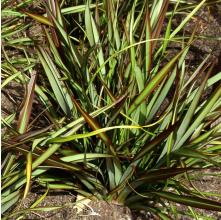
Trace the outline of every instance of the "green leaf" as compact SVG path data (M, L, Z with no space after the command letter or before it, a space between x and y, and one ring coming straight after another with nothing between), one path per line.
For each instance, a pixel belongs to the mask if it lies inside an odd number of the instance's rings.
M150 192L153 194L159 197L170 200L171 201L183 204L188 206L192 206L198 208L204 209L217 211L221 211L221 203L216 202L211 200L198 198L194 197L178 195L171 193L166 192L162 192L156 191L158 192Z
M100 125L87 113L81 108L77 102L73 99L74 102L81 114L85 119L89 125L95 132L102 129L101 128ZM97 134L102 140L107 147L107 151L106 149L107 154L111 154L117 156L117 151L109 137L108 138L107 134L102 132L103 133L97 133ZM115 182L117 177L117 182L118 182L121 176L122 170L121 172L121 167L120 162L118 159L114 158L113 161L114 166L115 164ZM113 177L113 169L109 168L113 166L111 166L111 159L107 158L106 161L107 161L107 165L109 177L111 180ZM118 183L114 182L109 183L111 184L110 188L112 189L116 187L114 186Z
M59 73L56 68L56 67L49 56L43 49L39 44L36 44L37 53L44 68L48 78L50 82L55 95L60 106L63 110L67 116L71 118L73 116L73 112L74 106L70 96L67 91L62 81L59 81L60 75L59 77Z
M174 146L173 151L180 148L184 143L187 139L194 131L200 124L201 123L212 108L213 106L216 102L221 96L221 86L220 84L214 92L213 92L209 98L204 104L199 112L195 117L195 119L187 130L176 145Z
M4 213L5 212L10 208L20 199L21 199L24 194L24 191L22 190L18 190L16 191L13 193L12 193L3 199L6 199L3 201L7 200L7 202L4 202L4 205L2 201L1 209L1 213Z
M166 75L174 65L176 61L181 55L188 47L186 47L169 62L159 73L155 75L153 79L149 82L143 90L137 97L130 107L128 111L128 115L130 115L144 100L145 102L146 97L156 88Z
M62 161L69 162L75 162L73 163L83 162L84 160L85 158L86 160L87 161L94 160L100 158L115 157L112 155L106 154L90 153L86 153L86 155L83 153L81 154L77 154L73 155L60 158ZM84 157L86 156L86 158Z
M181 120L179 121L178 121L173 125L168 128L168 129L163 132L158 136L152 140L139 151L134 157L131 161L131 163L132 163L137 160L141 159L141 158L149 153L156 147L166 138L170 135L170 133L174 131L179 124L180 124L182 120Z
M205 155L201 152L198 151L194 149L188 148L181 148L173 152L173 154L189 158L199 158L204 160L207 161L212 162L210 163L217 165L215 166L221 167L221 164L220 164L217 162L211 159Z
M91 20L93 19L91 15L89 4L89 1L87 0L85 12L85 25L88 38L88 39L90 43L91 47L95 45L94 37L93 32Z
M61 9L62 14L64 15L68 14L72 14L85 11L86 7L86 5L76 5L76 6L64 8ZM89 7L91 9L95 8L96 6L96 4L90 4ZM98 6L102 6L103 4L104 3L99 3Z
M170 169L163 169L149 172L135 179L135 181L143 181L147 182L150 181L154 181L166 179L170 177L175 176L178 174L192 170L195 170L195 168L174 168Z

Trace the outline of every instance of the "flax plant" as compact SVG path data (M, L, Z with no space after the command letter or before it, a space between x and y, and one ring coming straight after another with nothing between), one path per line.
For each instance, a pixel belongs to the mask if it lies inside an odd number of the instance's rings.
M184 1L153 0L145 1L114 1L110 0L96 1L86 1L84 5L79 1L68 1L48 0L39 3L45 14L41 15L30 11L24 6L33 1L26 1L15 7L10 7L8 1L2 1L2 17L7 13L14 17L2 25L2 49L6 59L2 64L2 72L7 76L2 84L2 88L13 80L22 83L26 89L23 103L15 113L2 120L2 126L8 128L2 139L2 214L14 207L3 219L8 219L16 215L21 218L30 211L51 210L59 207L36 207L50 189L65 189L74 191L91 199L122 202L133 210L144 210L154 213L163 219L171 219L157 204L161 203L165 208L165 199L171 201L167 211L176 217L181 212L175 209L172 202L176 202L189 206L189 212L185 214L198 218L202 217L195 213L193 207L221 211L221 204L207 198L207 195L221 196L217 194L199 191L191 180L196 176L190 176L193 171L211 166L221 167L220 159L220 123L210 129L210 125L220 117L221 95L221 69L212 75L216 61L212 63L208 62L209 54L189 77L185 60L192 43L199 38L204 36L195 34L201 19L197 11L205 5L211 5L221 1L204 1L197 4ZM34 94L40 98L45 108L46 116L51 124L47 127L37 130L33 128L31 119ZM11 36L36 23L41 23L44 38L42 42L35 36L11 40ZM28 209L22 210L20 208L34 185L39 185L47 188L47 192ZM163 66L166 51L170 41L179 41L181 50ZM184 25L191 20L193 15L198 18L191 36L181 36ZM8 48L15 48L24 52L25 58L10 60L7 55ZM187 16L173 32L171 27L174 16L183 13ZM62 178L50 173L51 168L66 170L68 177ZM175 86L174 94L165 110L161 107L173 86ZM201 100L203 92L212 85L214 89L207 99ZM166 15L169 19L166 32L162 33L162 28ZM199 86L195 86L197 80L205 72L205 76ZM29 18L26 22L15 24L21 17ZM30 57L30 45L35 49L34 57ZM14 119L18 120L17 129L11 125ZM189 183L195 190L190 189L184 182ZM168 10L169 4L173 5L173 11ZM22 65L22 70L17 69L17 65ZM160 34L165 34L163 38L159 38ZM19 201L19 205L14 204ZM39 78L43 79L44 83Z

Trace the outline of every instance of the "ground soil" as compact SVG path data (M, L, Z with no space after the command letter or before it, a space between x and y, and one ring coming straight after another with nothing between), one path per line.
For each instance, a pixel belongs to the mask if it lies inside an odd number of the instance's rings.
M92 201L89 205L92 209L92 210L86 205L82 212L77 214L75 209L72 204L76 201L76 193L64 190L50 190L49 194L42 202L38 204L38 207L65 206L69 204L70 205L64 208L46 212L30 212L22 219L44 219L57 220L68 219L72 220L79 219L93 220L98 219L109 220L116 219L120 220L139 219L160 219L155 216L146 216L147 212L142 212L134 214L126 207L121 204L104 202L105 201ZM202 17L198 31L198 34L217 37L221 37L221 3L213 7L210 7L211 14L209 15L207 8L202 8L198 14L194 16L192 20L185 25L185 34L191 34L195 23L195 19L202 13ZM194 71L201 61L211 52L210 61L213 62L219 54L221 50L221 41L201 39L197 39L193 44L188 54L187 63L190 74ZM10 114L15 112L22 101L24 97L24 88L19 83L13 82L5 87L2 91L2 101L2 116L5 117ZM200 191L211 192L221 195L221 178L210 175L209 176L201 177L194 179L192 182ZM46 190L38 187L33 189L21 208L22 209L29 207L45 193ZM194 209L197 214L206 216L215 219L221 219L221 214L210 210ZM171 58L180 51L180 44L176 42L171 42L167 54L168 58ZM221 170L215 167L211 167L203 170L196 171L190 175L193 175L205 173L212 174L221 174ZM174 17L172 27L175 29L185 17L185 15L180 15ZM31 27L26 30L30 35L33 35L41 33L40 27ZM181 211L189 211L186 206L179 204L174 204L177 209ZM9 58L22 56L19 51L13 51L9 54ZM163 109L169 103L173 96L173 91L171 91L164 104ZM188 220L195 219L184 214L183 215L179 214L178 219ZM212 88L209 88L204 95L206 97L211 92ZM217 201L221 202L221 197L212 197ZM204 76L203 74L199 79L199 84ZM37 99L36 102L35 100L36 106L40 105ZM98 215L91 215L93 210ZM169 213L165 213L173 218L175 217ZM165 30L167 23L165 22L164 27ZM187 187L193 187L186 183ZM16 121L14 121L14 126L16 126ZM210 196L206 196L207 198L211 198ZM179 34L182 36L183 32ZM165 203L169 206L169 203ZM20 34L25 34L24 32Z

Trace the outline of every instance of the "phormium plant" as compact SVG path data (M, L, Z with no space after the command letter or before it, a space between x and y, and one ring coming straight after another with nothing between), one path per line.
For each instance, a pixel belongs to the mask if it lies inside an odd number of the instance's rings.
M8 128L2 139L2 214L11 209L2 219L8 219L17 214L21 219L29 210L49 210L55 207L40 208L36 207L45 195L28 209L22 210L18 209L29 194L30 186L39 185L48 188L73 190L91 199L122 202L133 210L146 210L154 213L164 219L171 219L157 203L165 204L165 198L171 203L167 210L177 218L179 211L175 209L172 202L177 202L189 206L191 216L199 217L191 207L221 211L221 203L207 199L206 195L216 195L206 192L201 192L192 183L189 174L195 170L214 165L220 168L220 123L210 130L210 125L220 117L221 93L221 85L216 86L207 99L200 100L204 90L221 80L221 71L211 77L216 61L208 63L209 54L186 81L188 74L185 59L193 41L201 37L195 33L201 20L199 16L191 36L182 36L182 28L202 6L214 4L221 1L208 1L204 0L197 4L191 3L187 4L182 1L157 0L143 1L114 1L110 0L96 1L88 1L84 4L79 1L69 1L48 0L40 3L46 14L42 15L25 10L25 5L33 1L26 1L15 7L7 1L2 1L2 16L11 15L15 17L2 24L2 50L6 60L2 64L2 72L6 78L2 84L2 88L14 79L24 85L25 91L24 101L15 113L2 120L2 126ZM38 96L45 107L44 113L50 122L49 126L37 130L33 128L31 119L34 94ZM11 39L15 34L36 23L41 22L43 34L43 42L36 36L28 36L23 38ZM180 52L162 66L169 41L180 41ZM172 20L177 13L184 13L187 9L188 13L183 21L175 30L171 30ZM19 49L26 57L17 59L8 59L7 50L12 48ZM173 98L164 111L161 106L173 85L175 87ZM62 178L49 172L54 168L68 171L68 178ZM164 38L159 38L166 15L169 18ZM204 72L205 76L199 86L194 86L198 78ZM14 25L22 16L30 19ZM35 48L36 53L30 58L30 46ZM194 190L189 189L183 182L188 181ZM10 124L17 118L17 129ZM175 7L172 11L167 10L170 3ZM19 205L13 205L19 200Z

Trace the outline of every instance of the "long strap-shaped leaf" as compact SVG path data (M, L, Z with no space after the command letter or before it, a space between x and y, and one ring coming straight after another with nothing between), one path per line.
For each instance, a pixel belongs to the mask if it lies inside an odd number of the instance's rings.
M85 121L84 117L82 117L78 119L73 122L70 123L65 126L55 133L51 135L50 139L58 136L61 135L61 134L69 129L73 128L77 126L82 125L86 122ZM116 101L110 104L95 111L89 114L92 118L96 117L102 113L103 113L113 107L118 103L122 101L122 99L126 96L122 96L122 98L120 98ZM70 135L64 135L67 137L73 134L68 134Z
M26 177L24 177L22 178L14 184L12 185L10 185L14 182L12 182L5 187L5 189L2 185L2 189L4 189L6 190L2 192L2 196L4 197L8 195L13 191L17 189L26 183ZM44 172L45 172L50 168L46 167L42 167L37 169L32 172L32 178L33 178L38 175L39 175ZM19 174L18 175L14 175L16 176L17 180L21 177L19 172ZM24 173L22 176L25 175Z
M112 159L108 158L106 159L107 163L108 174L110 179L113 179L114 177L113 175L115 174L115 181L117 182L118 182L122 172L121 169L121 165L119 160L115 158ZM101 129L100 125L96 122L96 120L92 118L89 114L85 112L77 102L74 98L73 101L77 107L81 114L85 119L91 128L95 131L99 130ZM117 155L117 151L109 137L108 137L106 133L99 133L101 134L97 134L102 140L107 147L107 151L108 155L110 153L114 155ZM112 181L110 185L111 190L112 189L115 188L116 184ZM117 177L117 181L116 180Z
M36 47L38 55L44 68L51 85L55 95L57 99L59 104L67 116L70 117L72 116L72 110L74 107L69 94L67 92L64 87L64 85L62 89L62 81L61 83L58 79L59 77L59 73L58 73L56 68L51 59L48 55L43 49L40 45L36 44Z
M147 41L145 45L145 55L144 72L144 83L148 77L150 73L151 65L151 61L152 47L152 43L151 41ZM146 6L146 13L145 20L146 32L145 36L146 40L150 40L152 37L152 32L150 24L150 19L149 4L149 0L148 0Z
M83 117L84 117L86 121L94 131L96 131L100 129L101 129L100 125L97 123L95 119L91 117L88 113L85 112L77 102L74 98L73 101ZM117 155L116 150L112 143L110 139L106 134L107 133L99 133L101 134L97 134L102 140L105 144L109 150L107 150L113 153L113 155Z
M30 152L28 153L26 159L27 157L26 172L26 184L24 192L23 198L20 203L17 207L16 209L20 207L21 207L21 206L25 200L28 194L31 183L32 166L32 151L28 151Z
M135 156L131 161L131 163L132 163L137 160L138 160L147 154L151 151L167 137L168 137L170 133L174 131L179 124L181 123L182 119L178 121L174 124L175 125L170 126L168 130L166 130L163 132L157 137L152 140L138 152Z
M173 154L184 157L191 158L198 158L202 159L206 161L208 161L217 166L221 168L221 164L217 162L216 161L211 159L207 156L203 154L204 153L198 151L194 149L188 148L181 148L177 150L178 151L173 152Z
M135 77L137 82L139 93L144 89L144 79L142 75L141 69L136 65L135 66L134 70L135 74ZM145 124L146 114L147 109L146 104L146 102L142 102L140 106L139 121L139 125L143 126Z
M41 15L31 12L31 13L27 11L23 10L25 9L17 8L25 14L38 21L41 23L45 24L46 25L52 26L53 28L53 24L46 18Z
M72 171L83 171L84 169L78 165L77 164L73 164L61 161L57 156L51 155L50 157L46 155L45 156L45 160L43 161L46 165L53 166L63 169L66 169ZM25 155L27 155L29 152L29 148L27 145L23 144L20 146L16 146L15 149ZM42 153L42 151L37 149L34 149L32 153L33 159L38 159L39 157L44 155L46 153ZM9 140L4 140L2 141L4 146L16 144L16 142L8 141ZM34 164L32 168L33 169L35 168Z
M127 186L122 190L117 199L118 202L123 202L133 190L145 183L151 181L151 182L155 181L166 180L167 178L176 176L178 174L195 169L193 168L175 168L173 169L163 169L149 172L145 174L131 182L130 186ZM128 177L125 175L123 175L124 180L124 184L128 181L129 181Z
M23 133L27 131L28 125L30 119L32 106L33 101L34 97L35 86L37 78L37 65L36 67L32 74L31 78L29 82L26 98L25 103L20 113L19 119L18 122L17 130L19 133Z
M44 152L43 153L40 151L36 149L35 148L32 156L36 159L35 160L32 165L32 170L36 169L38 166L44 162L51 166L64 167L65 167L68 169L72 169L72 171L82 170L83 169L79 167L81 166L66 163L58 160L55 156L51 155L61 146L58 144L54 144L48 149ZM6 182L2 187L2 189L4 189L18 180L26 174L26 170L25 169L20 172L20 173L15 175ZM29 150L26 150L30 148L29 147L23 144L22 147L17 147L17 150L23 153L23 154L27 154ZM17 143L5 140L3 142L5 146L10 145L16 144Z
M194 197L186 196L177 195L172 193L164 192L150 192L157 196L163 198L167 199L174 202L180 203L186 205L195 207L200 208L217 211L221 211L221 203L216 202L211 200L198 198Z
M163 79L168 72L169 72L172 67L174 67L174 64L179 57L189 46L187 46L179 53L163 68L148 84L144 89L138 96L135 100L130 107L128 111L128 115L129 115L143 102L146 98L159 84Z
M213 106L220 97L221 95L221 86L220 84L217 88L206 102L203 107L202 107L200 111L196 116L196 118L192 124L187 130L181 138L179 142L174 146L173 150L179 149L184 143L187 139L200 124L204 119L208 113L212 108Z
M62 144L54 144L42 154L36 159L33 163L32 169L34 170L35 169L41 164L49 158L61 145ZM71 131L67 132L68 133L63 136L67 136L67 137L75 133L77 129L81 126L81 123L84 123L84 119L82 117L74 122L70 123L68 127L67 125L64 129L63 127L58 134L59 134L74 126L75 126ZM91 114L92 117L94 117L100 114L106 110L107 110L117 104L117 103L122 100L120 98L119 100L107 106L92 113ZM13 183L23 176L25 175L25 170L24 170L17 175L16 175L11 178L4 187L5 188ZM76 125L78 125L76 129L75 130ZM59 138L57 139L61 139L63 138Z
M70 134L70 136L67 135L63 137L58 137L50 139L47 142L47 144L56 143L64 143L70 141L76 140L77 139L81 139L89 137L103 133L111 130L118 129L142 129L142 127L140 126L121 125L119 126L115 126L104 128L102 128L98 130L83 134L79 134L73 135Z
M20 113L19 119L18 122L17 130L19 133L23 133L27 131L29 120L30 120L32 105L34 97L35 85L37 78L37 65L36 67L32 74L31 78L29 82L25 105L23 107ZM27 181L25 189L24 196L19 206L22 204L27 196L29 190L31 178L32 168L32 152L30 151L27 155L27 160L26 173ZM14 153L17 151L13 151Z
M192 170L194 170L197 168L193 168L189 167L191 168L178 168L166 169L162 169L154 171L149 172L143 175L136 179L134 180L137 181L147 181L145 182L152 181L156 181L168 178L174 176L176 176L178 174Z
M204 88L208 80L208 79L212 72L214 68L215 64L215 61L212 66L210 68L208 72L204 78L204 80L202 81L200 86L188 110L180 127L177 132L177 137L176 141L174 145L176 145L180 140L188 129L188 128L193 117L198 104L201 96L204 90Z
M37 136L42 134L54 126L58 125L56 124L52 124L54 125L51 125L43 129L39 129L41 130L27 132L19 135L16 135L13 139L12 137L11 141L22 143L20 142L28 139L29 141L31 137L32 140L33 139L37 137Z

